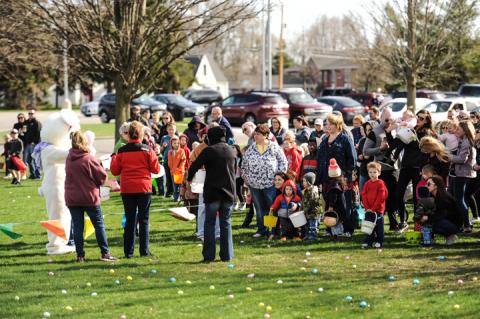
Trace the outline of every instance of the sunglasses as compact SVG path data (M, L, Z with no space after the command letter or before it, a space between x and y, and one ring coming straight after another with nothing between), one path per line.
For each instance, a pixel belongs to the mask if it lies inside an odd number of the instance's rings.
M18 117L16 118L20 120L21 119L26 119L23 117Z
M161 119L165 120L169 120L171 118L167 117L164 117Z
M426 119L425 117L417 116L417 119L423 121L427 120Z
M34 113L28 113L28 115L34 115Z
M427 186L433 186L436 185L432 182L427 182Z

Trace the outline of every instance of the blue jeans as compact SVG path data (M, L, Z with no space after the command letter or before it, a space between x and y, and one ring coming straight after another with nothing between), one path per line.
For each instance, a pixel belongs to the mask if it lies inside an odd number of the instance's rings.
M171 196L173 193L173 178L170 172L170 168L168 167L168 163L164 162L163 164L165 171L164 180L165 178L166 188L166 192L165 190L166 195Z
M359 191L362 192L363 190L363 188L365 184L369 179L369 177L367 176L360 175L359 178Z
M78 257L85 257L84 246L84 212L86 212L92 223L95 229L95 234L97 242L102 254L108 253L109 252L103 217L102 214L100 205L96 206L68 206L72 217L73 225L74 243L75 241L76 252Z
M124 231L124 253L127 258L132 257L134 253L135 235L137 220L139 225L140 253L141 256L146 256L150 255L149 248L149 210L151 202L151 194L122 194L122 201L123 201L126 218L126 223ZM138 217L137 214L137 209L138 211Z
M197 213L197 237L203 239L205 231L204 232L205 220L205 206L203 197L203 193L200 193L199 196L198 205L199 205ZM216 220L215 229L215 237L219 237L220 232L219 219L217 216Z
M375 227L373 230L372 234L366 236L364 243L365 243L371 246L374 242L378 242L379 243L383 246L384 238L384 215L382 214L377 214L377 218Z
M271 206L275 198L276 192L275 186L272 186L268 188L260 189L250 187L252 198L255 207L257 227L257 232L261 234L266 235L268 231L264 224L264 216L268 214Z
M468 211L468 207L465 199L466 189L467 184L470 179L471 178L461 177L455 177L453 183L453 193L463 218L463 226L466 227L470 227L471 225L470 224Z
M306 229L306 232L305 239L309 240L313 240L317 239L317 236L319 223L317 218L310 218L308 219L307 220L307 224L305 225Z
M35 146L35 144L28 144L27 146L26 144L24 151L23 158L28 166L30 174L30 178L40 178L40 173L34 164L34 160L32 156L33 151Z
M180 192L181 184L177 184L173 183L173 199L175 202L179 200L180 196Z
M215 228L217 211L219 212L220 228L220 257L222 261L228 261L234 258L233 249L233 245L231 221L231 217L233 209L233 202L223 201L223 200L205 204L206 209L206 213L204 227L205 231L203 249L202 253L205 261L214 261L216 253L215 232Z

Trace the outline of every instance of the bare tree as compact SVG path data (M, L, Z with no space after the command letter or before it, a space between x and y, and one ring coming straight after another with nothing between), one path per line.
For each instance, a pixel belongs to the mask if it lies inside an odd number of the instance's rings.
M149 91L155 83L155 79L163 75L170 64L194 48L211 41L248 19L256 15L256 11L248 10L255 6L256 0L218 0L214 6L209 6L209 0L122 0L50 0L45 2L41 0L33 0L46 16L45 25L57 35L58 45L65 39L77 63L88 72L102 74L113 81L116 91L116 127L129 117L129 102L136 94ZM118 138L118 129L115 134Z

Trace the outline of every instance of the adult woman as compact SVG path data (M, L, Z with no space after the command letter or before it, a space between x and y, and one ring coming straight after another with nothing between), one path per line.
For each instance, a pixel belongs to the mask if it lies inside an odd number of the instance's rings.
M245 183L249 186L256 212L257 226L257 231L253 237L259 237L267 235L267 230L263 224L263 218L269 211L275 197L274 175L279 171L284 172L287 170L287 160L282 150L278 144L272 142L268 139L270 132L267 124L261 124L256 127L254 134L255 143L248 148L243 158L242 165L242 173Z
M101 251L101 261L113 261L117 259L110 255L108 246L103 217L101 212L99 187L105 182L107 175L100 163L89 153L88 140L82 132L79 131L72 134L72 147L69 152L65 165L65 202L72 216L74 240L77 254L77 262L84 262L85 258L84 243L84 211L88 215L95 229L95 233L98 245Z
M295 142L299 145L303 144L304 143L308 143L309 138L310 134L310 130L308 126L308 123L303 116L297 116L297 117L293 119L293 125L295 129Z
M423 164L423 166L429 164L435 168L435 172L444 179L445 183L447 180L449 171L450 163L450 155L443 143L442 143L437 139L431 136L424 136L420 141L419 145L421 152L425 153L427 156L426 160Z
M367 180L369 179L367 166L369 162L373 161L373 158L370 157L363 154L363 150L367 137L370 133L372 129L378 125L378 122L374 121L370 121L362 124L360 128L362 137L359 141L357 147L357 156L358 160L357 162L359 182L360 193L363 189L363 187Z
M144 127L139 121L135 121L130 124L128 133L129 137L128 144L120 148L117 155L113 155L110 169L112 174L116 176L120 175L120 182L121 194L126 217L126 226L124 232L124 253L126 258L133 258L135 237L135 229L137 220L139 224L140 252L141 257L150 255L149 246L149 210L151 202L152 185L151 178L151 174L158 174L160 170L159 163L155 152L146 145L142 144L144 133Z
M336 161L348 183L351 184L352 180L352 174L355 167L356 155L353 141L347 134L342 131L344 123L342 116L334 114L329 114L327 117L327 122L325 127L328 137L324 138L321 143L317 152L318 156L317 161L317 184L321 184L325 188L328 180L328 170L330 159L334 158ZM347 203L347 208L344 225L344 229L345 233L353 234L354 226L351 220L350 207Z
M435 134L432 128L432 121L430 113L426 110L422 110L417 113L417 124L414 129L417 135L417 139L404 146L404 151L400 166L400 170L396 192L396 200L398 212L400 219L399 231L402 232L408 230L408 223L407 225L408 215L405 206L404 198L407 187L411 181L414 190L416 188L421 176L420 172L422 164L426 162L426 155L420 151L419 142L424 136L430 136ZM417 201L416 196L413 196L413 201L414 207L416 207Z
M447 245L451 245L455 242L457 238L456 234L459 230L455 223L460 215L456 201L450 194L446 192L445 185L442 177L436 175L427 180L427 184L428 190L435 199L435 211L433 216L423 217L423 222L428 222L432 224L433 233L440 234L445 236Z
M456 134L459 139L458 151L457 154L452 156L452 164L454 164L455 176L453 182L453 194L460 208L463 218L463 222L464 232L472 232L472 227L469 220L468 208L466 200L466 187L469 181L476 177L477 173L474 169L474 165L476 164L476 150L474 146L474 141L475 131L471 121L460 121Z
M389 147L389 143L393 143L393 138L389 129L393 122L393 115L392 111L389 107L385 107L380 118L380 124L372 129L372 130L367 136L363 150L363 155L368 156L378 162L382 165L382 169L380 177L384 182L388 191L388 198L386 204L386 210L388 213L389 222L390 226L390 230L398 230L398 223L395 216L396 209L395 200L395 194L397 182L394 173L396 172L394 167L385 163L385 154Z
M160 130L158 139L161 140L163 136L168 135L167 129L167 125L170 124L174 124L176 127L176 123L175 120L173 116L170 112L166 111L162 114L162 118ZM179 133L175 132L176 135L179 135L177 134Z
M287 129L283 128L281 123L279 119L277 117L273 117L271 120L271 124L270 131L272 133L276 139L279 145L282 145L283 143L283 139L286 133L287 133Z
M195 142L200 142L198 135L198 132L205 127L206 127L206 124L201 121L200 117L196 116L194 116L190 122L189 121L188 127L184 132L184 134L188 137L188 141L187 145L190 150L192 149L192 144Z

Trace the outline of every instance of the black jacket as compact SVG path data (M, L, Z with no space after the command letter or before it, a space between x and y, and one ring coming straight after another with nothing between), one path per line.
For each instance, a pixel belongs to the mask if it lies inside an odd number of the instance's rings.
M463 223L462 215L460 211L457 203L452 196L439 196L438 193L435 199L435 204L436 208L435 213L430 220L433 222L446 218L448 220L458 227L461 227Z
M199 156L191 165L188 172L188 181L191 181L196 172L203 166L205 166L206 172L206 176L204 186L204 203L211 203L217 201L228 201L233 203L235 198L235 154L233 148L225 142L225 129L221 127L214 127L208 131L208 135L210 146L201 152Z
M40 138L41 124L37 119L33 118L34 119L30 119L26 120L27 130L25 134L25 144L30 144L32 143L37 144L40 142Z

